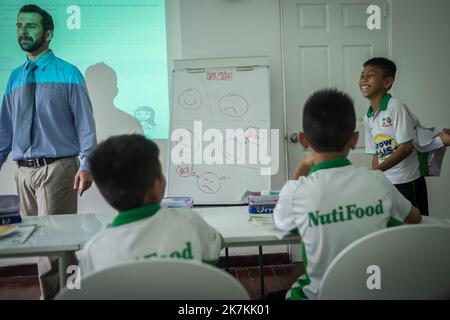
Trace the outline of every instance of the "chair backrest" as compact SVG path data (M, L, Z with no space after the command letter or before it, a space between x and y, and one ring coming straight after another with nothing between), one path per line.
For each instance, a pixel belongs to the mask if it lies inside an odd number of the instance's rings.
M450 299L450 227L438 225L408 225L382 230L368 235L354 242L338 254L326 270L320 286L319 299Z
M239 281L221 269L193 260L163 259L155 259L135 262L125 263L93 273L82 279L80 289L62 290L55 299L67 300L90 299L153 299L176 300L249 300L249 295Z

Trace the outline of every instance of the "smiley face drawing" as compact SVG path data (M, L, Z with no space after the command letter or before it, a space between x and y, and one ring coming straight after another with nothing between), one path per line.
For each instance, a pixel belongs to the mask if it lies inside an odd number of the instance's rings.
M202 98L201 93L197 90L192 88L186 90L181 93L178 99L179 105L184 109L192 111L198 109L202 104Z
M200 190L205 193L209 194L213 194L218 192L220 190L221 184L219 177L215 174L211 172L206 172L204 173L198 177L197 184Z
M235 94L227 94L219 100L219 110L224 114L230 117L236 118L237 117L241 117L247 113L249 105L246 99L239 95Z

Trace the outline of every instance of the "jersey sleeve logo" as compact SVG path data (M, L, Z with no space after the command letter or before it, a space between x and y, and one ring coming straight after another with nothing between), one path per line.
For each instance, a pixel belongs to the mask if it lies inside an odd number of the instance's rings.
M379 134L375 136L376 151L379 159L379 163L381 163L386 160L389 156L391 156L398 147L398 144L396 140L392 137L388 135L383 134Z

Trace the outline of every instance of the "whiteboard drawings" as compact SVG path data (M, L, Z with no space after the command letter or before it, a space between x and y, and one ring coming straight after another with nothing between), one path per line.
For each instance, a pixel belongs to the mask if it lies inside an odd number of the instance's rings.
M205 172L199 175L196 173L192 164L181 164L177 166L176 172L178 176L184 178L191 178L193 177L197 179L197 186L199 189L201 191L208 194L212 194L216 193L220 191L221 183L220 179L218 175L210 171Z
M242 203L242 196L248 188L252 190L269 190L271 182L270 176L260 175L262 164L258 162L266 144L271 142L266 132L270 129L270 113L269 76L268 68L255 63L255 69L242 71L228 67L214 67L200 68L206 72L192 72L188 69L196 69L192 61L179 63L175 70L170 123L172 135L180 128L186 132L170 142L168 192L168 196L192 196L197 204L221 204ZM228 63L223 65L234 65L234 59ZM202 123L196 127L197 122Z
M220 99L218 103L219 109L222 113L228 116L233 118L240 117L244 116L248 111L249 107L249 103L245 98L240 95L236 94L231 94L231 93L224 96Z
M204 173L198 177L197 184L200 190L204 192L205 193L212 194L216 193L220 190L221 184L219 177L215 174L211 172L206 172Z
M201 107L202 103L202 96L201 94L198 90L191 88L182 92L178 98L179 105L183 108L187 110L192 110L190 111L196 110Z
M259 128L255 126L249 126L244 129L246 142L247 145L247 143L260 145L260 144L264 143L264 136L260 134L260 128Z
M239 163L240 160L243 160L243 158L245 150L244 143L236 139L229 139L224 141L223 146L223 151L224 159L229 161L226 163L231 163L229 162L235 163L235 162Z

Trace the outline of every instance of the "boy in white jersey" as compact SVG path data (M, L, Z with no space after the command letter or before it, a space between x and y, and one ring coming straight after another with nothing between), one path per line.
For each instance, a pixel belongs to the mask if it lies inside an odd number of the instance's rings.
M417 206L423 215L428 215L428 203L426 182L424 176L421 172L420 162L422 154L418 153L414 145L414 140L417 135L417 127L422 127L418 120L402 102L388 93L394 82L396 71L396 65L387 58L372 58L363 64L363 70L359 81L359 85L362 95L370 101L371 105L367 113L364 117L366 153L373 155L372 164L372 169L383 171L387 177L405 197L411 201L413 205ZM436 141L441 147L449 146L450 142L450 130L445 129L438 134ZM427 159L422 158L426 165Z
M420 212L396 190L382 172L352 165L346 157L350 149L354 149L358 138L358 133L354 132L356 119L352 100L345 94L336 90L323 90L315 93L307 100L303 112L303 131L298 134L299 141L304 148L311 147L311 152L299 165L291 177L281 190L278 202L274 212L274 220L277 228L285 231L298 230L302 240L303 258L305 274L300 277L286 294L286 299L317 299L319 292L320 284L327 268L335 257L347 246L356 240L375 231L385 228L392 217L402 222L417 223L421 221Z
M141 135L134 134L111 137L97 146L89 158L92 175L101 193L109 204L119 212L112 224L89 241L80 253L81 270L83 275L109 267L122 262L151 258L168 258L193 259L213 264L217 262L223 243L221 235L209 225L195 212L189 209L161 209L159 205L165 191L165 178L162 173L159 157L159 149L155 143Z

